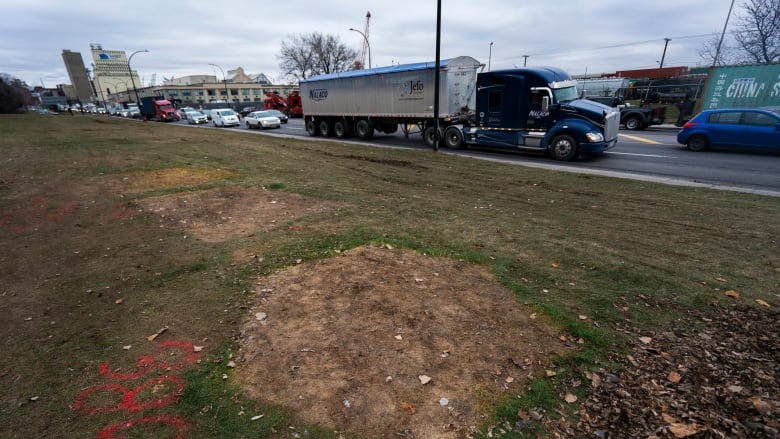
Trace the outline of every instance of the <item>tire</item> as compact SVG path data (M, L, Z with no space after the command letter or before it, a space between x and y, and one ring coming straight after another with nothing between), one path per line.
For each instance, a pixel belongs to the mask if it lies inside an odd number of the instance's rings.
M578 145L576 140L571 135L563 134L554 138L548 148L553 159L561 161L572 161L578 156Z
M310 136L314 137L319 135L318 124L313 120L307 120L305 126L307 132Z
M642 123L639 117L635 116L630 116L626 119L625 124L626 128L630 130L640 130L642 126Z
M326 137L332 137L333 135L333 124L331 121L327 120L321 120L319 123L319 129L321 136Z
M432 148L435 146L434 131L435 130L434 126L429 126L425 128L423 134L423 138L426 145ZM439 143L441 143L444 136L439 128Z
M704 151L708 149L708 142L707 138L701 135L695 135L688 139L686 146L690 151L699 152Z
M447 148L454 149L463 149L463 133L461 129L454 126L450 126L445 130L443 138L444 143Z
M350 123L346 120L336 120L333 125L333 129L334 135L338 138L348 138L351 134L351 128Z
M398 124L396 123L386 123L381 126L381 131L386 134L392 134L398 131Z
M373 137L374 133L374 129L372 125L367 119L362 119L357 122L355 129L356 134L362 139L369 139Z

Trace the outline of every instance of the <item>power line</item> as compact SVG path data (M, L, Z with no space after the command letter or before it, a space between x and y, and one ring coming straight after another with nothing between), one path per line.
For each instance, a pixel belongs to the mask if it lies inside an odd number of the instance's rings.
M543 53L539 53L528 55L523 55L508 57L504 60L510 60L522 58L526 56L531 57L540 57L558 55L562 55L587 51L600 50L625 47L633 46L664 41L666 38L657 38L655 39L626 43L597 47L589 48L569 49L561 51L547 51ZM713 34L698 34L696 35L692 35L669 37L670 39L675 40L709 37Z

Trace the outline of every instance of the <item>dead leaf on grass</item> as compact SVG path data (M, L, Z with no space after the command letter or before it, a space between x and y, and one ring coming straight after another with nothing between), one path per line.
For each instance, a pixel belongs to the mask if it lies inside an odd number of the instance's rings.
M765 301L761 299L756 299L755 302L760 305L766 307L770 307L771 305Z
M416 412L416 408L414 404L405 401L401 401L400 406L401 404L402 409L408 410L413 416Z
M168 327L166 326L157 331L156 333L147 337L147 340L150 341L154 341L157 337L163 333L168 330Z
M667 380L672 383L675 384L679 383L682 377L679 373L675 371L671 371L667 376Z
M694 423L690 424L676 423L672 423L669 428L670 432L677 438L683 438L697 434L700 430L700 426Z
M739 291L733 290L729 290L725 292L725 294L726 296L731 297L735 299L739 299L741 295Z
M564 400L568 403L573 403L577 401L578 400L577 396L571 393L567 393L564 398Z
M763 414L771 413L772 409L772 403L768 402L757 396L753 396L755 397L750 398L751 403L756 410Z

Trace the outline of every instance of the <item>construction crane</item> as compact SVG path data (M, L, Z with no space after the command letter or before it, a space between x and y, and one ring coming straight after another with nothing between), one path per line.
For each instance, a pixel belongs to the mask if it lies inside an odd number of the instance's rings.
M365 66L366 54L368 51L369 55L369 68L371 68L370 57L369 34L370 19L371 17L370 11L367 11L366 15L366 19L365 26L363 34L364 38L364 42L362 48L360 61L362 66Z
M366 22L364 32L353 28L349 28L349 30L358 33L363 37L364 41L362 48L360 59L355 62L359 64L361 69L365 69L365 65L366 53L368 53L368 64L371 69L371 50L369 42L369 31L370 21L371 15L369 10L366 15Z

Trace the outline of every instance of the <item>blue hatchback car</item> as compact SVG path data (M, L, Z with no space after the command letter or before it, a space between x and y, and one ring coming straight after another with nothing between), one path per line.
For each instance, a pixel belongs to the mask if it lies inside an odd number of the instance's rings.
M766 107L762 108L728 108L712 110L705 110L684 124L677 136L678 143L685 145L690 151L702 151L712 147L747 148L780 151L780 107Z

